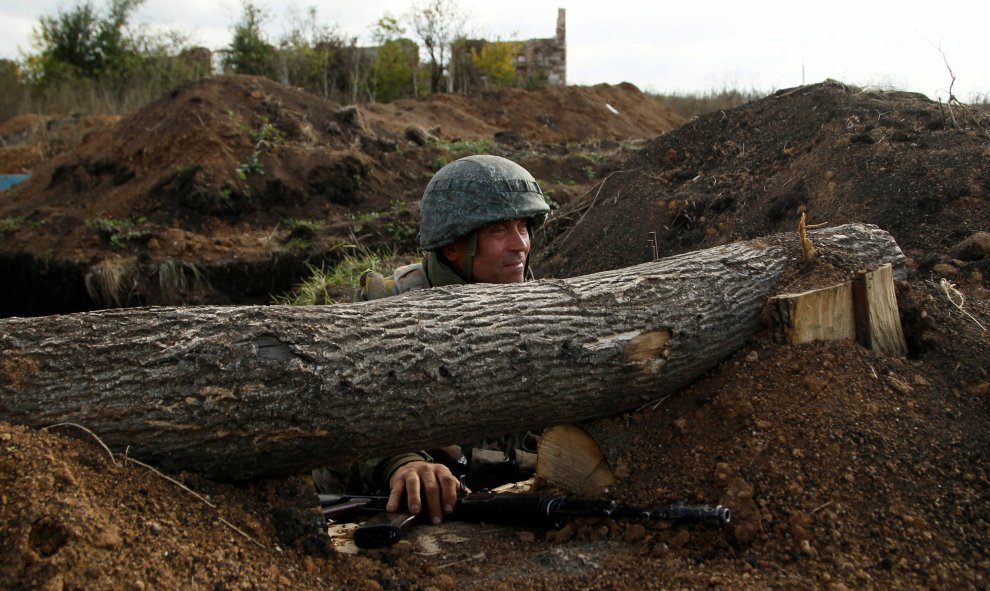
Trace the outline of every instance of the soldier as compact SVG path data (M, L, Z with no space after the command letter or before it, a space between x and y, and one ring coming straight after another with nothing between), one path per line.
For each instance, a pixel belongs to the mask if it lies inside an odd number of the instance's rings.
M519 283L533 278L529 263L532 231L545 221L549 208L536 181L524 168L505 158L489 155L464 157L445 166L436 173L426 187L421 203L419 242L426 254L422 262L401 267L388 278L369 270L362 275L357 299L365 301L396 295L410 290L467 283ZM370 489L387 487L390 492L387 511L399 511L403 495L410 513L420 513L424 496L431 522L440 523L443 513L452 511L460 483L445 463L435 462L431 455L421 452L368 461L354 468L364 487Z
M486 155L464 157L445 166L435 174L427 186L421 202L419 242L426 255L422 262L398 268L388 279L370 270L362 276L358 299L364 301L391 296L410 290L464 283L515 283L533 278L528 265L531 233L546 219L549 208L536 181L524 168L502 157Z

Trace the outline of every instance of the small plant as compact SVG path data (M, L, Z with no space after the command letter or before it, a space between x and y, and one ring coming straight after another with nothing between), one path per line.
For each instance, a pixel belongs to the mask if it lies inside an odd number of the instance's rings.
M255 143L256 149L262 147L269 147L273 144L280 142L284 137L282 132L276 127L268 121L267 117L262 117L261 121L261 125L250 132L252 139Z
M385 224L385 229L386 231L392 239L398 242L414 237L417 233L417 228L410 224L400 221L390 221Z
M180 302L184 294L203 287L209 288L209 284L197 264L170 257L159 263L157 271L159 287L163 300L167 302L173 301Z
M289 252L304 252L309 250L312 246L312 241L308 239L299 237L291 238L282 244L282 250Z
M9 217L0 219L0 234L17 231L22 225L26 218L26 216L19 216L15 217Z
M594 152L582 150L578 151L574 154L577 158L592 163L599 163L605 160L605 155L600 152Z
M260 174L264 174L264 169L258 159L259 152L255 152L251 156L248 161L240 164L235 170L235 174L242 180L246 180L248 174L256 173Z
M360 233L363 230L366 223L378 218L381 215L377 212L370 212L352 215L353 222L351 230L354 234Z
M385 224L385 229L392 239L399 242L415 236L417 232L417 228L412 224L402 219L404 217L408 217L409 209L409 204L401 200L394 200L390 202L390 214L393 218Z
M543 196L544 200L548 206L551 210L559 208L559 204L554 200L553 200L552 196L555 191L554 189L548 189L543 191Z
M579 171L589 180L593 180L596 176L596 174L593 166L588 165L579 168Z
M435 172L438 171L449 163L449 161L447 158L438 155L429 161L428 164L429 168Z
M264 174L264 169L259 159L260 155L282 140L283 133L263 116L260 125L255 128L248 128L242 125L240 127L246 130L254 143L254 149L248 160L238 165L234 172L240 180L246 180L247 176L253 173Z
M136 229L135 226L142 224L146 221L143 217L131 219L93 218L86 220L85 224L89 227L93 228L104 238L109 240L114 246L121 247L125 246L127 243L145 240L151 235L149 231Z
M315 232L323 228L323 222L319 220L312 220L291 218L283 221L284 225L292 232Z

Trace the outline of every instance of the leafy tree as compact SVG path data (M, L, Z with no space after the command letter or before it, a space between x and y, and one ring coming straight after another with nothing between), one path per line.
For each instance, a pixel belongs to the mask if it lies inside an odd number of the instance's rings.
M520 42L503 41L499 39L493 42L485 43L480 50L472 47L471 52L472 61L484 76L485 86L493 85L499 88L514 86L516 82L516 74L515 59L522 46Z
M275 79L274 57L276 48L267 42L261 29L262 24L268 17L263 8L250 0L244 0L241 20L233 26L233 37L222 60L225 70L241 74L264 75Z
M333 27L319 24L316 7L310 7L302 18L293 11L291 18L291 29L279 40L278 67L281 82L301 87L326 97L330 97L333 64L345 42L343 36Z
M405 32L396 19L386 14L376 24L371 36L377 47L376 57L373 67L371 94L375 100L384 102L415 95L417 90L417 72L419 61L418 56L419 48L413 41L401 37Z
M33 44L39 53L29 55L26 61L28 77L35 82L46 84L69 79L80 78L95 79L108 76L125 74L141 63L141 57L136 36L126 30L130 16L145 0L111 0L106 16L101 15L89 0L85 0L68 11L59 10L55 16L42 16L39 20L39 26L33 30Z
M449 60L449 45L463 27L465 19L460 13L455 0L420 0L414 4L409 19L413 29L426 51L429 62L431 92L439 92L445 69Z

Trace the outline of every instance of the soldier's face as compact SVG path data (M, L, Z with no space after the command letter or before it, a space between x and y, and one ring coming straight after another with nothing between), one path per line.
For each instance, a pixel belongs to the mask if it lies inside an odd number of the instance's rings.
M515 283L524 281L526 259L531 248L530 237L526 220L514 220L493 224L477 231L477 245L472 267L473 281L477 283ZM444 248L444 253L448 260L459 268L463 265L466 254L466 240L462 239Z

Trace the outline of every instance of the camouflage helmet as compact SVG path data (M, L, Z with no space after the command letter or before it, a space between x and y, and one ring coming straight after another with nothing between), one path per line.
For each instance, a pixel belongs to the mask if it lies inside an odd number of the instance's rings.
M462 158L448 164L436 173L426 187L421 203L419 242L423 250L435 250L479 229L495 223L517 219L527 219L532 229L542 224L550 210L537 182L524 168L506 158L490 155L476 155Z

